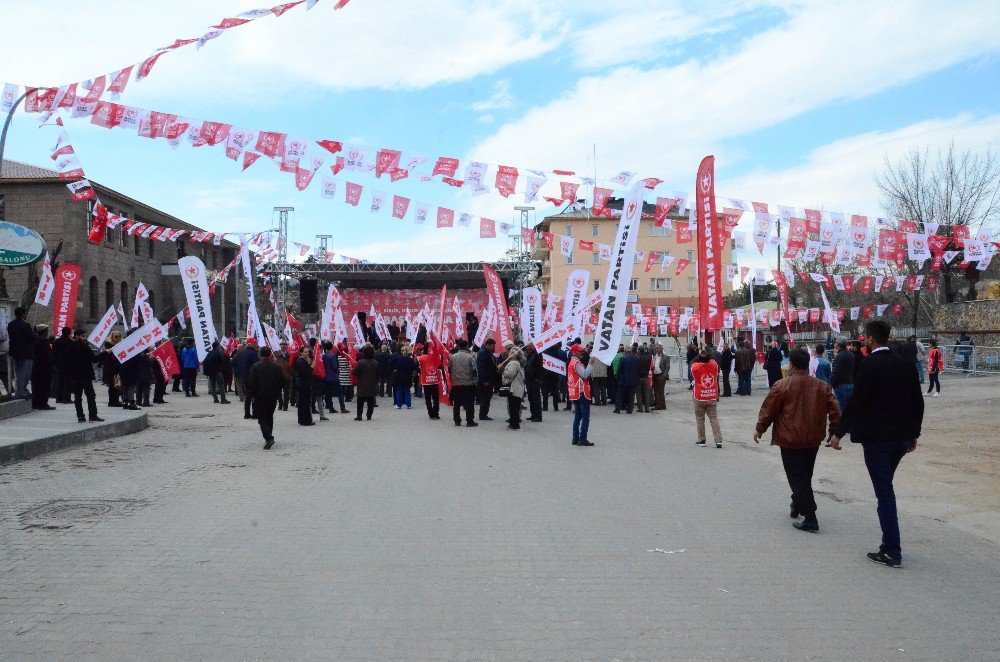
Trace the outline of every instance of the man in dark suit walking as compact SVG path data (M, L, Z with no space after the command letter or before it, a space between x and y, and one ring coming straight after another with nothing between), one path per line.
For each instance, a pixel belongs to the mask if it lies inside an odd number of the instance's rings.
M263 437L265 441L264 449L268 450L274 445L273 428L274 412L281 397L285 379L285 374L281 367L273 360L270 348L266 346L259 350L260 360L252 364L250 368L248 378L245 383L248 394L247 400L253 400L257 419Z
M916 367L914 363L890 351L888 345L891 328L885 321L875 320L865 325L866 344L870 354L861 364L854 378L854 392L828 445L840 449L840 438L850 433L852 442L863 444L865 461L878 503L877 511L883 535L879 551L867 554L871 561L891 567L901 567L901 546L893 482L894 473L904 455L915 450L920 436L924 405Z

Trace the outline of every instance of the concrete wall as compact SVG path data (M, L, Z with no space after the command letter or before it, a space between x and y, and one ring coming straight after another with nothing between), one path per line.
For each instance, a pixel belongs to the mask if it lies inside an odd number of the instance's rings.
M935 321L934 333L946 343L950 344L955 342L960 331L968 332L978 347L1000 347L1000 299L990 301L976 301L941 305Z

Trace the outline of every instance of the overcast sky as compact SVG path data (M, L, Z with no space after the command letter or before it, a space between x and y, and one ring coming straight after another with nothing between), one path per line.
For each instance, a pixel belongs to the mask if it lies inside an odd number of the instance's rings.
M718 195L878 216L881 208L872 179L886 154L895 159L910 145L986 148L1000 144L1000 4L994 0L939 2L698 2L631 0L354 0L342 11L332 12L333 0L322 0L308 13L302 7L231 30L198 50L189 47L161 57L148 80L131 84L120 103L242 126L362 145L544 169L564 169L609 178L623 169L666 180L656 192L689 191L701 156L716 154ZM301 193L288 176L263 159L243 173L217 149L177 149L118 130L107 131L78 118L66 124L88 177L213 231L248 231L269 228L274 205L296 207L292 240L312 244L317 233L332 234L331 250L376 261L428 261L496 258L506 247L505 240L479 240L477 228L438 230L320 199L318 181ZM178 37L198 37L220 19L264 4L231 0L140 3L128 0L53 1L5 3L0 81L47 86L93 77L135 62ZM510 222L519 197L478 196L436 184L378 182L369 175L344 178L426 202ZM37 128L37 117L17 114L8 141L7 157L47 166L53 131ZM541 202L538 217L556 208Z

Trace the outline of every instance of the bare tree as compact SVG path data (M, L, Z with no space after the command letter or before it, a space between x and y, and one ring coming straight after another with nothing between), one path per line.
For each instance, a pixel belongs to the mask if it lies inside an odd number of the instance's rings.
M911 148L895 165L886 158L884 171L874 177L883 198L883 206L890 218L911 220L920 223L939 223L937 234L941 236L953 236L953 226L968 226L976 231L1000 217L1000 161L990 148L983 154L968 150L958 154L953 141L945 152L938 152L933 162L928 149ZM941 263L944 301L951 304L956 298L956 285L952 279L959 269L947 263ZM975 299L975 284L979 278L979 273L973 265L963 271L969 287L969 299ZM921 308L933 308L934 301L921 302L919 290L914 295L914 315ZM916 274L919 270L908 261Z

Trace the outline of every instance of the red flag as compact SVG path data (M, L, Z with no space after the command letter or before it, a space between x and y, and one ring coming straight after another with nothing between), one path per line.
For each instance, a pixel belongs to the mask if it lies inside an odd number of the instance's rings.
M297 330L301 330L304 328L303 324L294 317L290 312L286 312L286 321L291 329L294 331Z
M338 2L334 5L333 9L338 10L343 8L351 1L349 0L338 0Z
M199 137L194 146L198 146L205 144L212 146L218 144L227 139L232 125L216 122L204 122L199 133Z
M903 309L903 303L894 303L893 306L893 314L897 317L901 316Z
M645 269L646 273L650 271L653 265L660 256L658 253L650 252L647 257Z
M274 158L284 154L286 134L274 132L264 132L260 132L255 148L256 151L270 158Z
M108 209L102 204L98 203L95 207L94 221L87 240L91 243L100 245L104 240L108 222Z
M346 182L345 189L345 203L356 207L360 200L363 188L363 186L352 182Z
M99 101L104 92L107 85L107 80L106 76L101 76L93 80L90 90L88 92L80 101L87 104Z
M723 293L722 245L716 220L716 213L714 187L714 156L707 156L702 160L696 177L695 204L698 232L699 317L702 328L709 330L722 329L724 324Z
M503 286L500 276L490 265L483 263L483 269L490 300L493 304L498 330L498 344L502 346L507 340L513 341L513 335L510 324L510 318Z
M535 234L532 228L523 227L521 230L522 240L525 247L529 249L534 246L535 240Z
M580 249L586 251L592 251L594 247L594 243L591 241L586 241L581 239L578 243Z
M244 153L243 158L243 162L242 171L247 170L250 166L254 164L261 155L253 152L248 151Z
M152 68L158 59L165 51L161 51L156 53L145 60L140 64L136 74L136 80L139 81L148 76Z
M683 258L679 258L677 263L677 267L675 273L676 276L679 276L690 263L690 260Z
M432 175L439 175L439 174L451 177L456 173L459 163L458 159L446 157L439 157L432 172Z
M694 239L693 231L690 229L689 225L685 223L681 223L677 228L677 239L676 243L681 244L691 243Z
M480 238L496 238L496 229L494 219L482 218L480 220Z
M959 248L964 248L964 241L971 238L971 232L969 226L954 225L952 228L952 232L956 247Z
M91 119L92 124L106 128L113 128L119 126L125 114L125 108L121 105L109 102L99 102L96 107Z
M119 71L118 71L111 83L107 89L108 92L121 94L123 93L130 78L134 65L131 65Z
M443 207L437 207L437 227L453 227L454 221L454 211Z
M548 250L551 251L553 250L554 242L554 234L547 232L542 232L542 238L545 243Z
M658 227L663 226L667 220L669 212L678 204L679 200L675 198L663 197L657 197L656 204L655 220L654 224Z
M654 177L646 178L641 180L644 185L647 189L652 190L657 186L665 181Z
M393 199L392 214L393 217L399 219L403 219L407 212L410 202L409 198L397 195L394 195Z
M290 9L294 7L304 3L306 0L298 0L282 4L272 7L270 11L277 17L279 17Z
M91 199L96 195L89 181L85 179L81 179L81 180L67 184L67 188L70 190L72 199L77 202L82 202Z
M211 27L221 30L223 30L238 26L250 22L250 19L238 18L225 18L217 25Z
M332 154L336 154L337 152L342 151L343 147L342 143L338 141L328 140L318 140L317 144Z
M169 382L174 376L180 374L181 370L178 364L176 353L171 342L165 342L151 352L151 356L155 359L160 369L165 381Z
M376 155L375 171L376 177L380 178L386 172L398 167L401 154L400 150L380 149Z
M514 193L519 174L517 167L505 166L499 166L495 181L495 187L502 196L507 197Z
M610 217L611 213L607 207L609 199L613 193L613 189L598 187L594 188L593 214L596 216L601 216L606 214Z
M73 328L76 313L78 293L82 271L82 267L78 265L61 265L56 271L53 303L54 321L52 328L61 330L66 327Z

